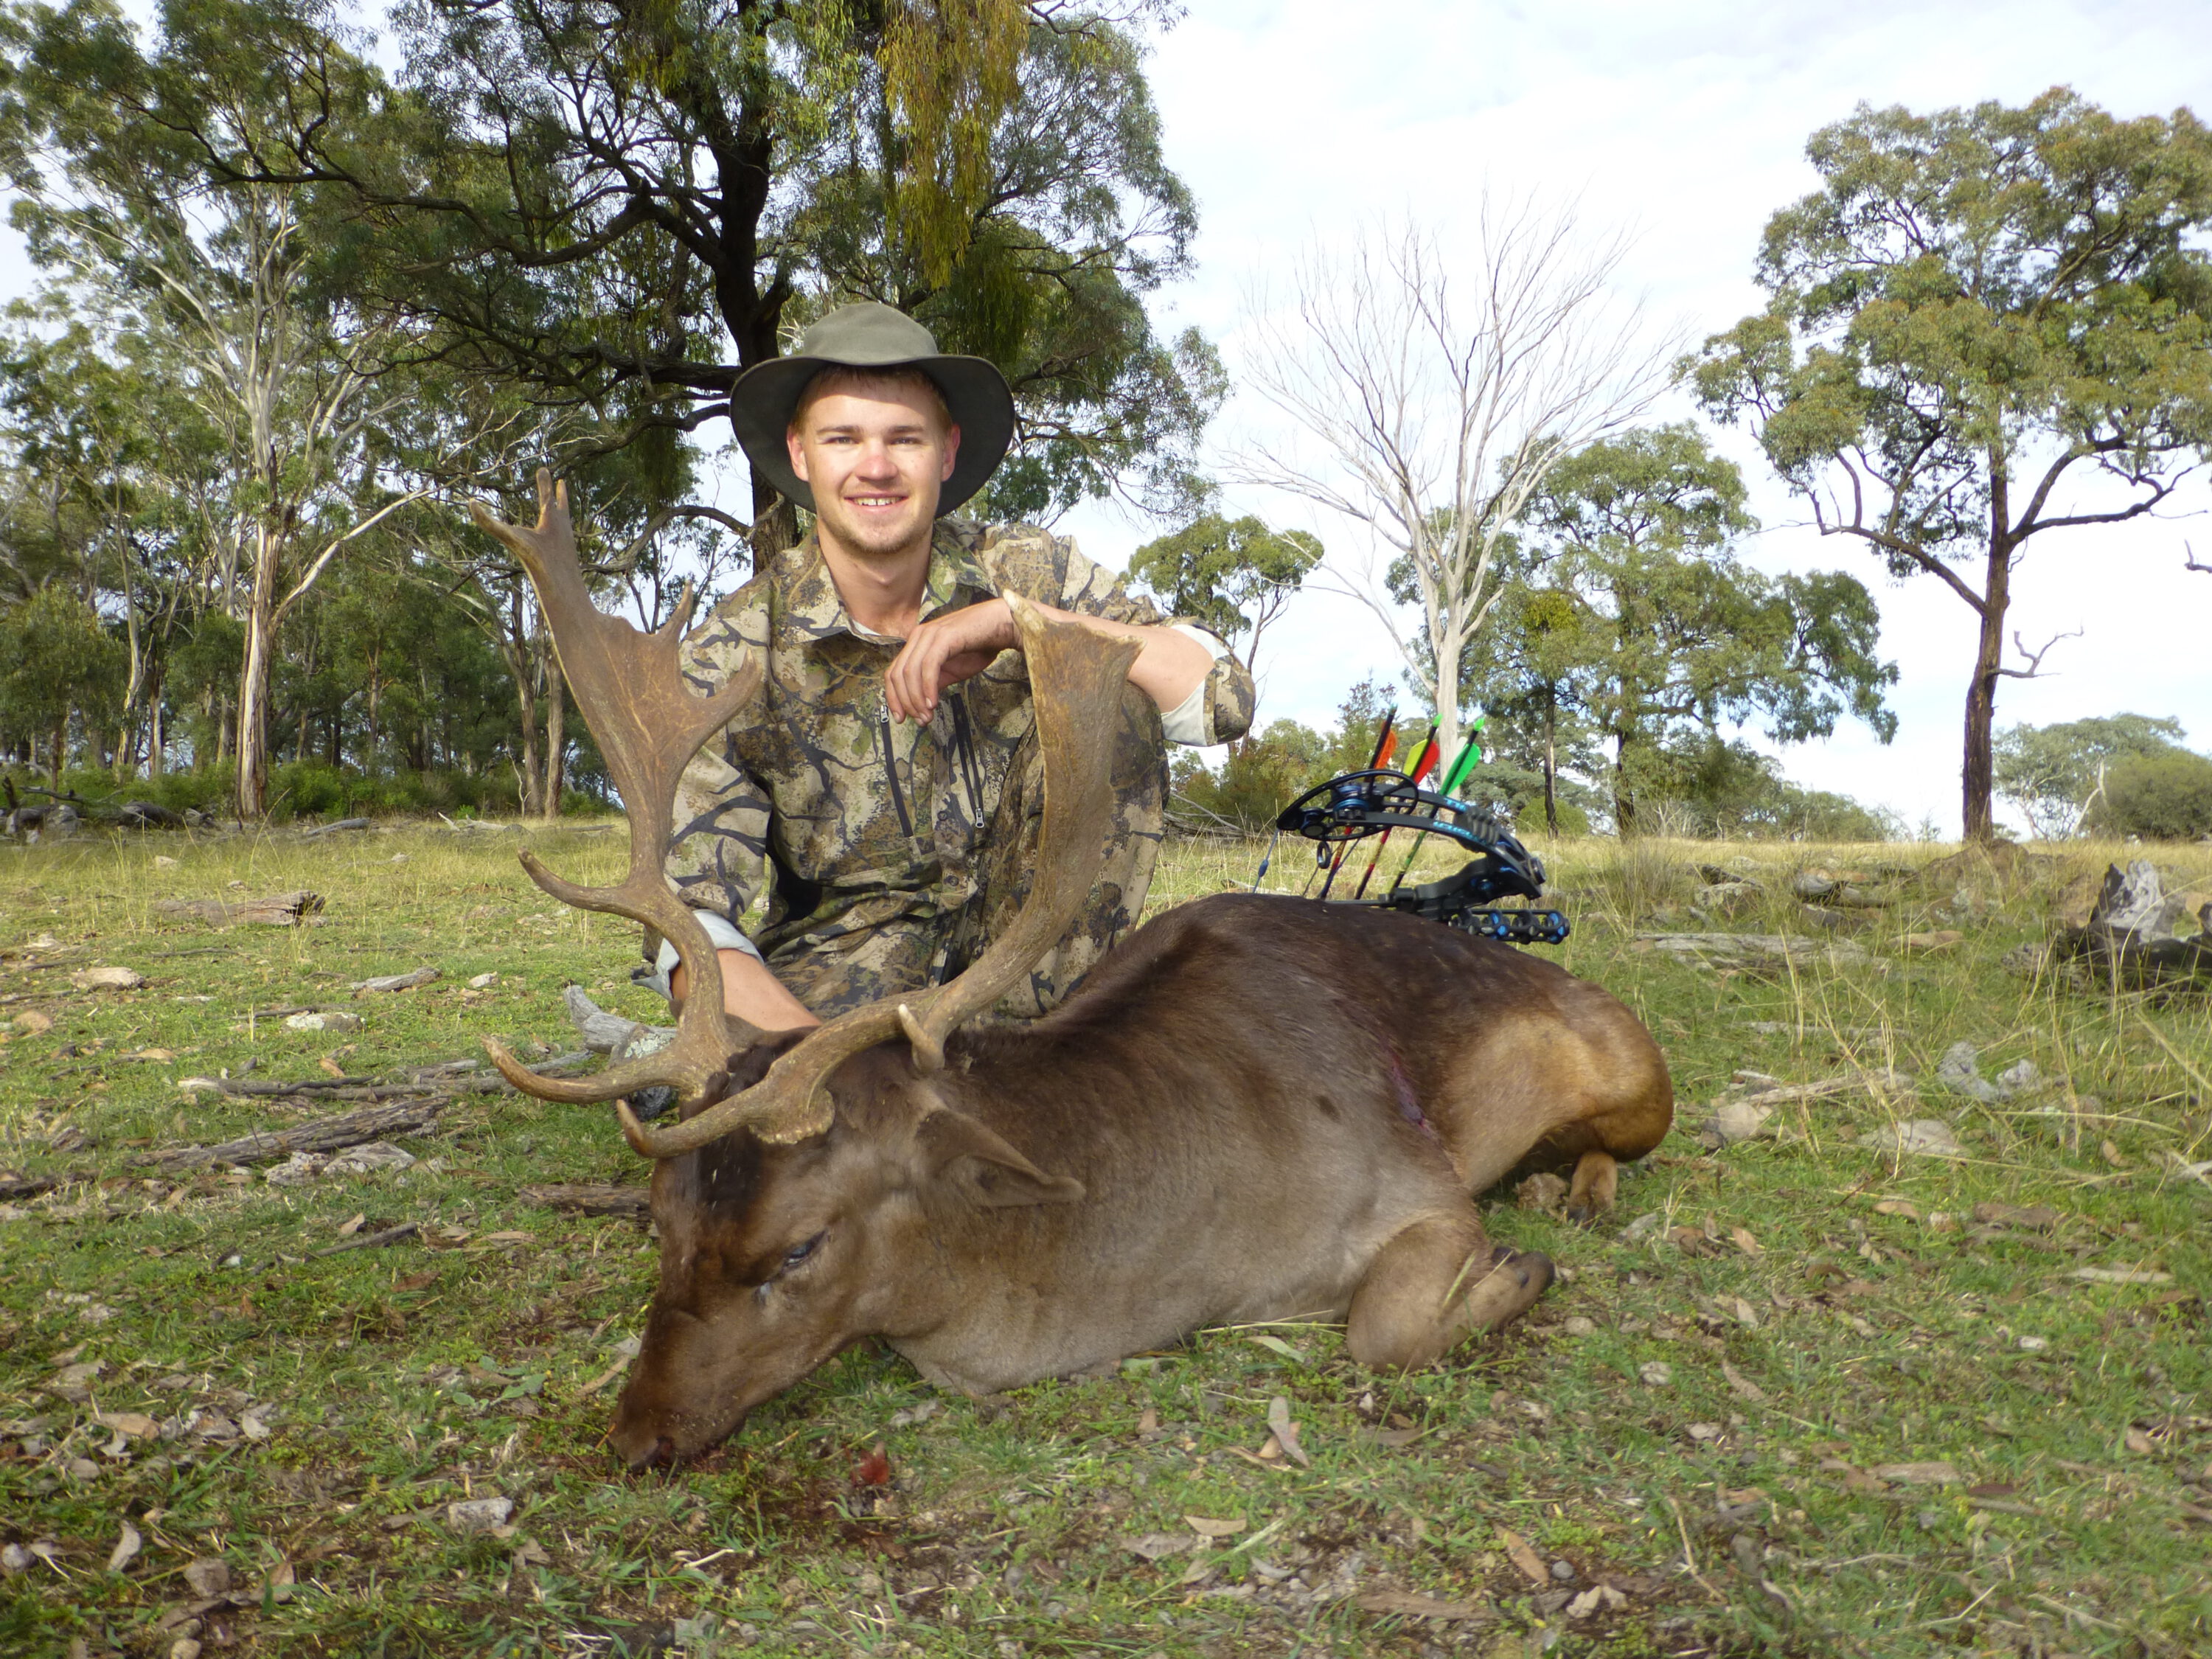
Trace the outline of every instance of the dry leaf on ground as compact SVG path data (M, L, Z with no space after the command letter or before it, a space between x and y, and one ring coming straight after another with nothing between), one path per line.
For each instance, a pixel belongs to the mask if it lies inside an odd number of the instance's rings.
M1126 1540L1124 1547L1148 1561L1156 1561L1196 1548L1198 1538L1163 1533L1150 1533Z
M1291 1418L1289 1401L1285 1396L1275 1396L1270 1401L1267 1413L1268 1425L1282 1451L1303 1468L1310 1468L1312 1462L1300 1443L1297 1429Z
M107 1570L112 1572L124 1571L141 1552L143 1546L143 1537L136 1527L126 1520L121 1525L120 1535L107 1560Z
M1497 1528L1497 1535L1513 1565L1534 1584L1548 1588L1552 1582L1548 1570L1540 1557L1519 1534L1504 1528Z
M1356 1604L1364 1611L1377 1615L1432 1619L1443 1620L1467 1620L1489 1618L1488 1610L1471 1601L1442 1599L1412 1592L1388 1589L1363 1591L1356 1599Z
M1732 1364L1723 1359L1721 1365L1723 1375L1731 1391L1738 1397L1750 1403L1765 1404L1768 1397L1765 1391L1741 1374Z
M1183 1520L1197 1534L1208 1539L1218 1539L1234 1536L1246 1529L1247 1522L1242 1517L1226 1517L1218 1518L1185 1514Z

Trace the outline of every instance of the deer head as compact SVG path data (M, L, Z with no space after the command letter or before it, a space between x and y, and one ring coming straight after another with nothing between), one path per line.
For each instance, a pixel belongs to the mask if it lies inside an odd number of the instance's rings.
M860 1334L852 1325L890 1249L882 1231L854 1225L852 1247L817 1252L834 1215L849 1216L884 1195L957 1182L981 1206L1069 1200L1083 1188L1042 1172L991 1130L940 1102L929 1079L944 1066L945 1039L1006 993L1063 934L1097 880L1112 814L1109 750L1097 735L1112 728L1137 646L1044 616L1018 595L1007 595L1028 664L1044 773L1044 820L1031 890L1013 921L967 970L947 984L853 1009L799 1037L764 1035L725 1014L715 950L664 874L679 776L693 753L755 696L763 669L755 662L708 698L689 690L676 662L690 597L664 628L648 635L592 606L579 572L565 493L539 472L540 522L526 530L472 508L476 521L514 550L538 592L566 675L629 813L629 872L617 886L589 890L560 880L526 852L522 861L538 885L565 902L646 921L674 943L691 980L673 1043L580 1080L543 1079L488 1041L494 1062L519 1089L551 1101L616 1101L623 1134L636 1152L658 1160L653 1208L663 1236L661 1286L613 1434L633 1464L709 1445L731 1431L750 1406L783 1389ZM681 1121L664 1129L643 1126L620 1097L656 1083L678 1088ZM825 1085L842 1079L835 1108Z

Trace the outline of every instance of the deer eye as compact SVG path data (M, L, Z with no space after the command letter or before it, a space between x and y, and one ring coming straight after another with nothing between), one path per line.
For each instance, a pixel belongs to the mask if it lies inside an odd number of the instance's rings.
M826 1231L817 1233L805 1242L787 1250L782 1257L781 1269L788 1270L804 1262L812 1255L826 1236Z

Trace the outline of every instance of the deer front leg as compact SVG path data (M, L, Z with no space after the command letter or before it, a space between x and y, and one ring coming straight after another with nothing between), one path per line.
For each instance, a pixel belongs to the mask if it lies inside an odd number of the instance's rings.
M1471 1211L1464 1216L1431 1218L1413 1224L1390 1239L1376 1256L1352 1302L1347 1330L1348 1346L1356 1361L1377 1369L1409 1369L1430 1364L1475 1332L1500 1327L1524 1312L1551 1283L1554 1273L1548 1257L1492 1244Z

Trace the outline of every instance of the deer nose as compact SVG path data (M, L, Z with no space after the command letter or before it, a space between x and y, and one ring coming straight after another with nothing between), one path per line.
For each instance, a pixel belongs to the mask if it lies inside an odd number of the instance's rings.
M675 1462L677 1455L676 1445L672 1437L663 1434L645 1451L632 1459L631 1468L640 1471L669 1467Z

